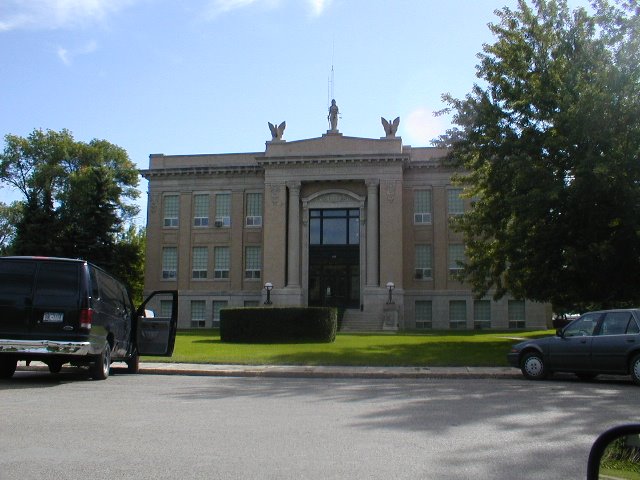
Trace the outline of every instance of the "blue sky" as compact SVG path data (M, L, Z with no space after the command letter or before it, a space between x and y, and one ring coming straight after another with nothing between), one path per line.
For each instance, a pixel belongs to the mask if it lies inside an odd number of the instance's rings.
M462 98L473 86L478 53L484 43L493 41L486 24L495 20L494 10L506 5L514 7L514 0L3 0L0 9L0 134L27 135L35 129L69 129L77 140L105 139L124 148L139 168L147 168L150 153L189 154L263 151L271 137L267 123L287 122L284 140L319 137L328 130L327 117L330 72L333 66L333 92L341 111L339 130L346 136L378 138L384 134L379 118L402 117L398 132L406 145L425 146L449 126L447 117L434 118L432 113L444 107L440 94L447 92ZM0 201L7 202L16 198L7 188L1 188ZM146 208L146 182L140 181L141 207ZM573 4L586 5L587 1L574 0ZM138 221L143 225L145 214L143 210Z

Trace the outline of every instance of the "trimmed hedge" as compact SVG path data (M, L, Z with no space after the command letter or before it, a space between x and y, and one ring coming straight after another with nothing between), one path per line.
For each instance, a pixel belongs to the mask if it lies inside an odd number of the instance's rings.
M302 342L331 343L335 340L337 329L337 312L336 308L314 307L254 307L252 308L241 308L223 309L220 313L220 334L222 342L241 343L281 343Z

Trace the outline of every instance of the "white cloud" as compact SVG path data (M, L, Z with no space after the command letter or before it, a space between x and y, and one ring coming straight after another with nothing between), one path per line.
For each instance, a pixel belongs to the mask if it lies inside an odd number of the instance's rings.
M57 52L58 56L65 65L70 65L71 63L68 50L62 47L58 47Z
M110 15L131 4L137 0L2 0L4 6L0 12L0 32L24 29L38 30L76 28L103 21Z
M427 145L433 139L444 133L447 127L447 122L443 120L443 117L435 117L431 111L424 107L420 107L410 112L405 122L401 122L401 129L404 123L404 133L403 138L413 145Z
M78 48L71 50L71 51L65 48L60 46L57 50L57 54L61 61L66 65L71 65L74 58L80 55L86 55L95 52L97 49L97 44L95 41L91 41L86 44Z
M221 15L232 11L254 6L264 8L273 8L279 5L279 0L209 0L207 7L206 7L204 15L206 19L211 20L216 18Z
M282 6L284 0L209 0L205 13L205 17L209 19L213 19L225 13L236 10L251 7L271 9L277 8ZM321 16L333 0L306 0L310 10L311 15L316 16ZM300 0L291 0L291 3L297 2Z
M308 0L309 5L311 9L311 13L315 16L320 16L331 4L332 0Z

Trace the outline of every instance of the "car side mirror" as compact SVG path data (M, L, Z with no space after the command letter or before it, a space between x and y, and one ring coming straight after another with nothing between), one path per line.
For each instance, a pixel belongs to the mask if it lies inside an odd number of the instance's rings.
M640 473L640 424L629 424L615 427L602 433L593 444L589 456L587 470L587 480L595 480L603 478L631 479L637 478Z
M563 328L560 328L556 329L556 336L562 338L564 338Z

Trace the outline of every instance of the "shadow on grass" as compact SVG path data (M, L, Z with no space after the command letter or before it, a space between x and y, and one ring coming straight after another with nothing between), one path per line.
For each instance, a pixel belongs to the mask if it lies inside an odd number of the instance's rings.
M507 366L506 355L509 347L503 342L486 342L477 345L452 342L439 342L437 343L411 344L396 344L378 345L367 348L344 348L334 351L283 353L275 355L271 358L274 364L307 365L327 365L376 366Z

